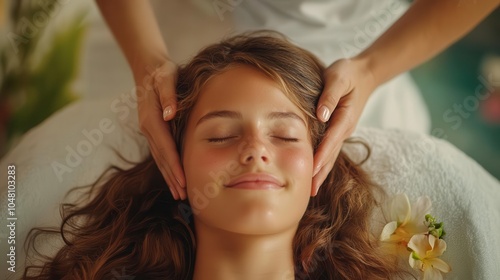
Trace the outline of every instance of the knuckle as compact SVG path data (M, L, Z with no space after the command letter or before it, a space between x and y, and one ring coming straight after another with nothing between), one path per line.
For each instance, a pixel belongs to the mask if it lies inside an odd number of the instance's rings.
M324 103L325 102L333 106L337 104L339 100L335 95L334 97L334 92L330 92L332 91L326 93L328 94L325 97Z
M350 82L349 81L347 78L343 77L338 77L336 81L334 82L338 84L339 88L344 89L342 90L347 90L349 87Z

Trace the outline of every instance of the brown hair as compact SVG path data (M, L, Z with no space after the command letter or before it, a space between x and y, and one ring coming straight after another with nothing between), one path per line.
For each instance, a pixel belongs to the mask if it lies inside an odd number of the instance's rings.
M63 222L59 230L35 229L30 234L29 247L35 247L37 237L44 233L53 233L61 236L65 244L53 257L46 257L45 264L27 267L23 279L110 279L124 273L140 279L191 279L193 274L196 244L190 206L187 201L177 201L173 199L160 172L151 157L130 169L123 170L113 167L114 172L104 180L99 180L89 191L89 202L81 206L66 203L62 207ZM310 199L306 212L301 220L293 242L296 279L387 279L397 273L397 267L393 260L380 254L377 241L371 234L369 221L373 209L377 204L374 194L379 189L362 169L341 152L331 172L321 187L317 196ZM247 65L260 70L276 82L291 101L306 114L311 133L312 142L316 150L327 125L317 120L314 114L318 98L322 91L324 66L314 55L292 44L275 32L255 32L232 37L204 49L186 65L179 69L177 82L178 110L176 117L171 123L177 146L181 152L187 119L200 91L209 79L236 65Z

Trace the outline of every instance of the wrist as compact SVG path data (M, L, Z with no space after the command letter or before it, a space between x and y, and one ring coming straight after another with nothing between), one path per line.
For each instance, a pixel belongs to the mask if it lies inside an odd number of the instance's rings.
M351 61L356 64L358 68L361 72L365 81L367 81L370 85L369 87L373 90L378 87L381 83L383 83L380 78L377 74L378 72L373 60L369 55L364 55L366 54L362 53L352 58L351 57Z
M167 54L159 54L157 55L150 55L146 57L141 57L137 56L129 63L130 65L133 76L136 83L143 80L144 78L153 74L156 69L160 67L168 61L172 61Z

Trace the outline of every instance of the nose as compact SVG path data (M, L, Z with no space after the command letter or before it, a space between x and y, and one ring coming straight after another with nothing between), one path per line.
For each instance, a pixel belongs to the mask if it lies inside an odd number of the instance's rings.
M241 145L240 154L240 160L241 164L262 163L267 164L270 160L270 154L265 144L260 140L254 137L250 139L246 139Z

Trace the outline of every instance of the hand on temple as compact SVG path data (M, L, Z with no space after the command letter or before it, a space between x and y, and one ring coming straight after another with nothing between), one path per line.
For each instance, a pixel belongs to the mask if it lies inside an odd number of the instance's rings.
M360 59L341 59L330 65L324 72L325 87L318 103L316 114L319 119L324 122L328 121L328 127L322 141L317 150L314 156L314 175L312 185L313 189L312 193L315 195L322 184L333 167L342 146L344 140L349 137L354 131L366 103L370 95L377 85L373 75L365 62Z
M469 1L439 1L423 0L414 2L404 15L399 18L396 22L365 50L353 59L342 59L329 66L325 73L325 88L318 104L317 115L320 120L330 120L329 126L321 144L315 155L313 186L312 193L314 194L322 183L333 166L343 142L354 130L369 96L376 87L403 72L407 71L429 59L463 36L499 5L499 0ZM328 108L328 112L324 114L323 105Z
M138 98L138 113L140 129L146 137L148 141L152 155L166 182L169 187L174 199L186 199L186 194L184 173L180 163L178 152L168 122L175 116L176 108L176 96L175 87L177 70L177 66L171 61L167 61L143 77L141 81L136 79L136 83L143 86L145 90L137 94L143 93Z

